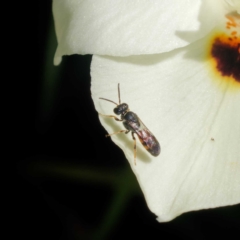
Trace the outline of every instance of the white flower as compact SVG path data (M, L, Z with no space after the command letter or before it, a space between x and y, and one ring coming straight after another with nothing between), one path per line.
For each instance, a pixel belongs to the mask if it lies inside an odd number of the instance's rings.
M53 7L58 44L54 63L59 64L62 55L79 54L94 54L91 67L93 101L98 112L107 115L112 115L115 104L98 99L102 97L118 102L117 84L120 83L121 96L122 102L128 103L131 111L135 112L157 138L161 145L161 154L157 157L151 156L137 140L137 166L133 160L133 141L130 134L113 134L112 139L124 152L140 184L150 210L157 215L159 221L168 221L185 212L195 210L235 204L240 202L240 37L240 0L155 0L151 1L143 0L134 1L118 0L79 1L75 0L54 0ZM100 116L100 121L110 134L124 128L120 122Z

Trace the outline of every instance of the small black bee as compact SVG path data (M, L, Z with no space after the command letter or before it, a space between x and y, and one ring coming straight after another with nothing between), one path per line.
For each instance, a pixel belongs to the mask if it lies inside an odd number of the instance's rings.
M156 138L155 137L148 129L143 123L140 119L135 113L130 111L128 107L128 104L124 103L121 103L120 96L120 84L118 84L118 92L119 104L116 103L108 99L102 98L98 98L100 99L108 101L113 103L118 106L113 110L116 115L120 115L122 119L120 119L113 115L106 115L100 114L100 115L113 118L117 121L122 121L124 126L127 130L122 130L106 135L106 137L110 137L112 135L124 132L126 134L130 132L131 130L133 141L134 139L134 163L136 166L136 140L134 134L136 133L140 141L146 150L154 156L158 156L160 153L160 145Z

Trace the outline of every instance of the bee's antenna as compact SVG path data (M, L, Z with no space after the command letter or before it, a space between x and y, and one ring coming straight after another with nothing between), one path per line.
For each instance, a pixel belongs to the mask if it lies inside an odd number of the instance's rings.
M121 104L120 93L120 84L118 82L118 94L119 100L119 104Z
M108 101L113 103L118 106L118 104L108 99L102 98L98 98L100 99Z

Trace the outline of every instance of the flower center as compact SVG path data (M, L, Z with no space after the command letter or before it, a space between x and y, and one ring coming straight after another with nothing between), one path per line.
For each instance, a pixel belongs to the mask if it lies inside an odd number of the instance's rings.
M237 81L240 83L240 38L236 36L236 32L232 32L232 36L229 37L225 35L219 36L216 37L214 41L212 46L211 53L212 57L214 58L216 62L216 66L217 70L221 73L222 76L227 76L232 77Z
M213 33L215 35L211 37L209 53L212 65L215 75L214 79L219 79L223 83L230 84L236 90L236 86L239 91L240 83L240 15L235 12L226 16L226 23L225 27L217 32Z

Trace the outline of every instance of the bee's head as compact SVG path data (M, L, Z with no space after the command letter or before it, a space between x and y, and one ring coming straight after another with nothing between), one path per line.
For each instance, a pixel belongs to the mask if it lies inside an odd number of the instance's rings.
M113 109L115 110L113 110L116 115L120 115L123 114L128 111L128 105L125 103L121 103L123 104L119 104L116 108Z

